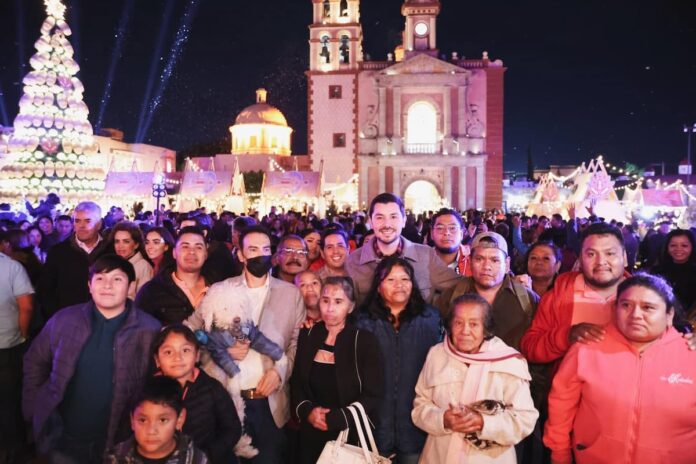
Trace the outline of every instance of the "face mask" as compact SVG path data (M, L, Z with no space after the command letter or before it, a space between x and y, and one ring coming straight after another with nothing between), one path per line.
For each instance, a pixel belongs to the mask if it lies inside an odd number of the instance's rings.
M253 258L246 259L246 268L250 273L256 277L261 277L268 273L272 266L271 259L271 255L266 255L262 256L258 256Z

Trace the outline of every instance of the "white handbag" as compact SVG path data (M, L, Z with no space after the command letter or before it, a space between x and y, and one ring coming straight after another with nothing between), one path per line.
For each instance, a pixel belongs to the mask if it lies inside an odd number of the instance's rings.
M348 435L350 427L340 432L336 440L327 442L316 464L390 464L391 460L387 458L380 456L371 430L369 420L361 403L355 402L346 408L352 415L356 428L361 446L356 446L347 444ZM368 447L363 429L367 432L370 448Z

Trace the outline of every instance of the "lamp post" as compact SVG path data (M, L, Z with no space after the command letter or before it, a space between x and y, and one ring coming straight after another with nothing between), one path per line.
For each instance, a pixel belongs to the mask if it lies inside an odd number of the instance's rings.
M160 202L161 198L165 197L166 195L165 180L163 174L156 174L153 178L152 190L152 194L156 199L156 226L161 226L161 219Z
M687 134L687 160L688 166L687 179L687 192L690 185L690 178L692 169L691 164L691 138L693 133L696 132L696 122L690 127L684 123L683 132Z

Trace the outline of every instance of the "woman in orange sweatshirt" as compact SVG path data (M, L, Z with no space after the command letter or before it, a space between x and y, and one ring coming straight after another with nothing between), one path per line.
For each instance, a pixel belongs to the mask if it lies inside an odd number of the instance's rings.
M554 380L549 399L549 418L546 424L544 442L552 451L552 463L598 463L627 464L696 463L696 374L696 352L689 350L682 337L671 325L675 313L673 291L662 278L645 274L637 274L618 285L614 324L608 326L603 341L589 344L576 343L568 351Z

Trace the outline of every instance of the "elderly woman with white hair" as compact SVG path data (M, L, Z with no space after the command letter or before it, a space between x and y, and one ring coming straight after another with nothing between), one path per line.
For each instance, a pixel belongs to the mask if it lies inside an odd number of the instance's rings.
M417 383L412 419L417 426L429 434L420 459L420 463L516 463L515 446L533 431L538 415L532 400L529 387L530 376L526 362L521 354L491 334L491 307L485 300L477 294L466 294L455 299L445 319L447 335L443 342L431 348Z

